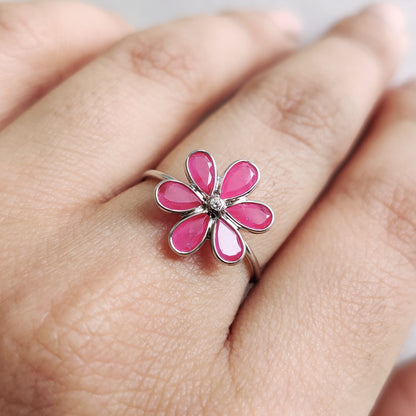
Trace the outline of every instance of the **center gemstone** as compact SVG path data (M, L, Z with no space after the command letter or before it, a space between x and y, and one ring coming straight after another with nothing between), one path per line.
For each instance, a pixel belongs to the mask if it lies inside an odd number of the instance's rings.
M224 201L217 195L213 195L208 201L208 206L210 210L216 213L218 213L225 209L226 205Z

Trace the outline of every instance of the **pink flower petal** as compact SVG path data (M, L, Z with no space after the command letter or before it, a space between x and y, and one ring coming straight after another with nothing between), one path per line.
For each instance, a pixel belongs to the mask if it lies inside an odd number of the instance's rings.
M245 245L238 231L222 219L218 219L215 225L213 234L212 245L214 250L219 259L228 263L236 263L244 257L245 253Z
M192 189L183 183L171 180L171 181L162 182L157 189L156 196L158 203L165 209L176 212L186 212L201 205L202 202Z
M263 231L267 229L271 224L273 220L273 214L270 208L263 204L254 202L244 202L228 207L226 210L238 224L251 230L256 231Z
M203 242L207 234L210 217L205 213L201 213L185 219L178 223L172 230L170 238L170 244L175 251L181 254L188 254L196 250Z
M207 152L203 151L196 151L189 156L187 160L187 170L190 176L193 181L199 188L202 191L208 195L211 195L215 185L216 177L216 169L214 161L212 157Z
M247 161L239 161L230 166L226 172L222 183L221 192L221 198L226 199L235 198L248 193L252 190L257 183L259 178L259 173L257 168L251 163Z

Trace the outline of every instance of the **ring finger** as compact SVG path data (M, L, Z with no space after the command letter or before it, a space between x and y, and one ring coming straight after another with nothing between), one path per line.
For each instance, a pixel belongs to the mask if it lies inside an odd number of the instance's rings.
M276 213L276 222L271 231L261 237L247 235L247 239L263 266L268 261L308 209L351 147L370 114L399 60L405 46L404 24L400 12L393 6L382 5L370 8L356 16L347 19L336 26L320 41L259 76L251 82L234 98L175 148L160 165L160 169L183 180L183 161L191 150L203 148L215 156L221 171L234 159L249 158L261 168L263 179L256 194L256 199L269 203ZM153 258L157 258L159 266L163 268L170 263L169 280L174 275L179 282L188 279L195 282L198 275L216 277L216 295L211 297L219 316L225 317L224 328L231 323L247 282L247 273L242 265L226 268L213 264L205 258L212 258L205 249L200 255L178 260L171 265L173 256L160 256L161 247L166 248L167 230L178 220L163 213L154 213L152 198L154 183L147 181L126 192L110 203L110 209L119 214L121 207L137 207L139 201L140 235L153 235L153 239L142 240L139 246ZM152 273L140 279L153 279ZM161 229L155 232L155 223ZM126 227L119 226L122 233ZM185 288L183 293L191 293Z

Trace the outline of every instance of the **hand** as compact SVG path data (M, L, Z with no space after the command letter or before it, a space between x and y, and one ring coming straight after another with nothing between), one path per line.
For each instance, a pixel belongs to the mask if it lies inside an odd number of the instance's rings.
M397 357L416 312L416 123L416 85L411 83L385 93L386 88L407 44L401 12L392 5L377 5L341 22L314 44L290 55L297 44L299 25L293 15L281 12L234 13L188 18L136 33L120 19L86 5L64 2L0 5L0 126L0 320L0 414L6 416L37 415L254 415L281 416L368 415ZM247 157L259 166L263 177L254 197L271 205L277 217L273 227L266 235L244 235L264 268L261 278L239 309L250 275L243 262L230 268L215 261L207 244L194 255L179 258L168 249L167 234L178 219L155 208L153 180L140 181L145 170L154 166L182 180L186 155L197 148L212 152L221 171L232 161ZM384 397L374 415L391 416L401 405L403 416L415 415L416 373L414 364L393 380L392 394ZM414 407L397 390L410 378L407 387ZM361 136L370 116L373 121Z

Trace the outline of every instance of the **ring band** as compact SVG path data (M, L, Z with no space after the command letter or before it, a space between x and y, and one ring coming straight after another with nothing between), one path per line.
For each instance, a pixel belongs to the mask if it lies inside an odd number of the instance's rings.
M218 176L214 159L207 151L198 150L193 152L186 158L185 171L190 183L186 184L163 172L156 170L149 170L144 173L144 178L151 178L160 181L155 190L155 200L157 205L166 212L181 214L181 220L174 226L169 234L169 244L173 251L180 255L188 255L198 250L206 240L211 240L212 251L217 259L226 264L236 264L245 258L251 269L251 282L256 282L260 277L260 266L256 256L247 243L240 235L240 229L258 233L266 231L272 226L274 219L273 211L265 204L259 202L247 200L247 195L254 190L260 179L259 169L252 163L246 160L239 160L233 163L228 167L223 176Z

